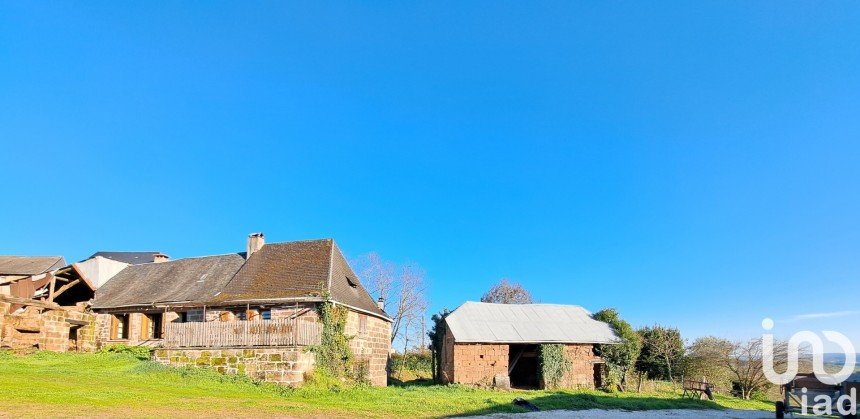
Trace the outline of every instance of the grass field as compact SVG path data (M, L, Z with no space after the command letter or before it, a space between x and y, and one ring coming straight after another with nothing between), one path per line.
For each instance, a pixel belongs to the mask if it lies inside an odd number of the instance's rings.
M223 417L279 416L302 417L434 417L524 411L510 403L516 397L527 399L543 410L601 408L635 410L678 408L710 408L771 409L767 402L741 400L720 396L713 402L680 399L679 395L670 391L647 393L607 393L596 391L491 391L458 386L415 384L392 385L386 388L354 387L333 390L312 385L294 390L200 369L174 369L120 354L67 354L40 352L28 355L16 355L0 351L0 416L23 417L93 416L156 417L170 416Z

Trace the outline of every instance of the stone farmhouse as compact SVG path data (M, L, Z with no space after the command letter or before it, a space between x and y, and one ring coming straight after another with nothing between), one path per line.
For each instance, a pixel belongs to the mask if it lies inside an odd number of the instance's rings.
M466 302L445 317L445 332L441 355L441 377L443 382L450 383L494 385L499 387L532 388L543 388L545 384L540 381L538 356L540 344L564 344L566 357L571 367L561 383L561 387L572 388L578 387L591 388L600 387L604 361L594 352L595 344L616 344L617 338L608 324L593 320L588 312L580 306L545 304L497 304L473 302Z
M248 236L246 252L171 260L156 256L152 262L128 266L97 290L91 307L96 314L96 339L101 345L118 343L157 347L153 357L164 364L208 366L225 373L244 374L257 379L292 385L302 384L305 373L313 368L314 356L306 347L320 342L321 325L317 320L317 308L326 300L348 309L346 334L354 337L350 342L356 361L355 366L373 385L387 385L387 365L390 349L391 320L364 288L332 239L265 244L263 235L258 233Z

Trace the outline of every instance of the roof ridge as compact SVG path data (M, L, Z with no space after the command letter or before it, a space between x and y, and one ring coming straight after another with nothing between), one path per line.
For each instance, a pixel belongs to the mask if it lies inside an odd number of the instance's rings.
M329 237L326 238L312 239L295 240L280 242L265 243L265 245L263 246L280 245L296 243L318 242L325 241L329 241L333 242L334 240L333 238Z
M479 304L497 305L504 306L533 306L537 305L546 306L565 306L582 307L581 305L575 304L551 303L527 303L523 304L517 303L513 304L501 303L493 303L487 302L466 300L464 304L468 303Z
M63 256L51 255L41 256L43 255L37 256L32 256L12 255L0 255L0 257L17 258L54 258L58 259L63 258Z
M148 265L159 264L159 265L194 259L199 259L219 257L226 256L235 255L241 257L241 252L233 252L229 253L219 254L213 255L195 256L173 259L169 259L165 261L159 262L146 262L131 266L139 266Z
M159 251L152 251L148 250L144 251L138 250L129 250L125 251L113 250L99 250L95 252L94 253L94 254L103 253L162 253Z

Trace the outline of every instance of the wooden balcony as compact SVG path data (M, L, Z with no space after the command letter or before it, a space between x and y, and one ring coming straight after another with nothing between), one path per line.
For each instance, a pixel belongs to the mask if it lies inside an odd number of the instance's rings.
M239 321L222 322L218 321L206 322L170 323L165 326L164 345L168 348L215 348L244 347L298 346L319 345L321 333L321 324L313 320L297 318L299 319L265 320Z

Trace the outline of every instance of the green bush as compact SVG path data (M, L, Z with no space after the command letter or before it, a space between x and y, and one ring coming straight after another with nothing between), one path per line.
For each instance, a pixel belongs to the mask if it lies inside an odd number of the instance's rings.
M123 344L113 344L105 346L99 350L99 353L113 353L130 355L141 360L148 360L151 358L152 348L143 346L131 346Z
M570 371L571 365L570 361L566 358L565 354L564 345L558 344L545 344L540 345L539 356L540 374L546 389L552 389L559 388L565 375Z

